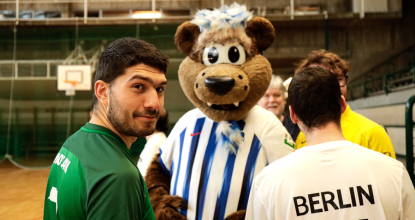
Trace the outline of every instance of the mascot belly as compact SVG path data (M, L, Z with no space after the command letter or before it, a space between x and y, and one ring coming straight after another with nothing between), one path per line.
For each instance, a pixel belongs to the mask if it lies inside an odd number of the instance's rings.
M255 105L268 88L272 72L271 66L267 59L261 55L262 51L268 48L274 40L275 34L272 24L266 19L252 16L245 6L234 4L229 7L224 6L220 9L199 11L191 22L186 22L178 27L175 37L175 42L179 49L188 55L179 67L179 80L185 94L197 108L188 112L178 121L167 139L160 148L160 154L155 157L147 171L146 182L153 208L157 219L244 219L249 194L253 178L267 165L293 151L294 143L289 134L280 121L272 113Z

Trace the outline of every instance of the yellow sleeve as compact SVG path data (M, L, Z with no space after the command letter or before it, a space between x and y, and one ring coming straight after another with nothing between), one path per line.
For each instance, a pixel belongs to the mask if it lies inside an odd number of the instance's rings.
M304 134L301 130L299 134L300 135L298 135L296 140L295 147L297 149L299 149L307 145L306 139Z
M391 140L385 130L380 126L377 126L361 134L362 138L361 143L358 143L361 145L369 149L379 152L396 159L396 157L393 146Z

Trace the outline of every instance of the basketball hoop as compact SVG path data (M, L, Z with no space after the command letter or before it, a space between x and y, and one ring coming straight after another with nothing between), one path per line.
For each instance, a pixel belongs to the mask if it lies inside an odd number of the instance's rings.
M65 91L65 96L74 96L77 90L82 91L91 91L91 78L92 74L91 69L91 65L58 65L57 72L57 91Z
M67 83L71 85L71 87L67 88L65 91L65 95L68 96L74 96L75 94L75 88L78 83L78 81L65 80L65 83Z

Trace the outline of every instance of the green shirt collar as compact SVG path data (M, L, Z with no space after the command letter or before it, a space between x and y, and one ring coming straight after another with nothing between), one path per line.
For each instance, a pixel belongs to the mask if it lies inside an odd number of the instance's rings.
M126 146L126 145L122 139L119 136L109 129L105 127L95 124L90 123L88 122L80 129L83 131L93 133L98 133L106 135L114 139L120 143L121 144Z
M135 166L137 169L137 167L134 161L133 160L129 150L125 143L119 136L109 129L105 127L87 122L80 130L86 132L93 133L97 133L105 135L115 140L120 143L122 149L127 157Z

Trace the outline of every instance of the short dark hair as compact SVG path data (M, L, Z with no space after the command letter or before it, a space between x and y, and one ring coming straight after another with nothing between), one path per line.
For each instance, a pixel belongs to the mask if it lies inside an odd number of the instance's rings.
M168 124L169 126L168 121L169 123L168 118L168 112L166 111L165 110L163 114L160 114L160 116L157 122L156 126L156 130L159 131L163 132L163 133L167 134L168 128Z
M319 64L324 66L328 68L333 73L337 75L345 75L345 77L350 70L350 66L348 62L340 57L336 54L330 52L323 49L319 50L311 51L307 56L306 58L301 61L298 65L297 69L295 71L296 73L312 64Z
M114 41L102 52L97 65L97 69L95 74L94 83L100 80L110 84L119 76L124 74L127 68L139 64L144 64L156 68L165 73L168 65L168 57L164 55L153 45L142 40L134 38L126 37ZM97 102L97 98L94 92L93 99L93 106L95 106Z
M336 76L324 68L317 66L315 67L307 67L303 69L296 74L294 76L288 90L288 102L300 121L310 130L314 128L320 128L324 126L329 122L334 122L340 127L341 110L342 106L341 101L341 90Z

